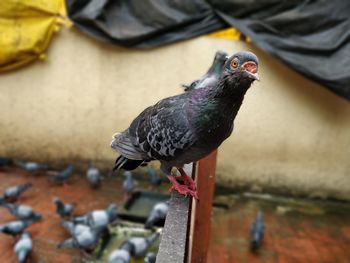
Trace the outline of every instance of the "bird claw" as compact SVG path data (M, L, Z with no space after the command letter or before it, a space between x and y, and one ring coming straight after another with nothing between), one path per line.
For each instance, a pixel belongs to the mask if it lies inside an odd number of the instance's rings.
M181 184L174 186L170 187L168 191L171 192L173 192L175 190L180 194L185 196L186 198L188 195L198 200L198 195L196 191L194 190L189 189L189 187L185 185L179 185Z

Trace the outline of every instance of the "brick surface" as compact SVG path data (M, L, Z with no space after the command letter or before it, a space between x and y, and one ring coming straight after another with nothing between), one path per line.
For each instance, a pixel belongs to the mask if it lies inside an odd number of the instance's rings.
M212 223L211 232L211 239L208 256L208 263L240 263L244 262L255 263L271 263L275 262L280 263L308 263L312 262L323 263L350 263L350 209L336 212L326 212L319 214L310 214L301 212L296 210L285 214L277 213L277 209L278 203L272 202L253 200L249 200L242 198L237 198L232 208L228 210L215 210ZM260 208L264 213L264 220L266 228L265 235L261 249L254 253L249 250L249 239L250 227L255 217L256 213Z
M44 173L33 175L19 169L12 168L7 171L0 171L0 194L7 187L23 183L29 181L33 182L33 187L27 190L18 201L18 203L29 205L36 211L43 215L43 220L30 226L28 229L32 236L34 244L34 248L31 257L31 262L65 263L74 262L79 262L80 256L79 251L72 249L65 249L60 250L55 247L58 243L69 237L67 233L59 224L60 219L55 212L55 206L52 202L53 196L58 196L65 202L77 202L76 214L81 214L94 209L104 209L108 204L112 202L120 204L122 200L121 183L122 178L110 177L105 179L102 184L102 187L96 190L90 188L86 179L83 175L74 174L66 186L53 186L48 181L48 175ZM17 262L13 250L13 240L11 236L0 234L0 263ZM0 207L0 224L14 220L14 217L4 208Z

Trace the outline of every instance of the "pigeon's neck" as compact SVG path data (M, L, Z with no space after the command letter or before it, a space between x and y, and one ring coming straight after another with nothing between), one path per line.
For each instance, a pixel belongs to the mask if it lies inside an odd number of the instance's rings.
M216 143L220 143L231 134L233 127L233 122L236 116L244 98L244 96L249 86L242 86L235 83L240 83L236 81L227 82L222 78L216 87L199 89L194 91L188 107L188 118L190 121L192 127L198 135L213 143L217 146ZM214 141L213 138L217 138Z

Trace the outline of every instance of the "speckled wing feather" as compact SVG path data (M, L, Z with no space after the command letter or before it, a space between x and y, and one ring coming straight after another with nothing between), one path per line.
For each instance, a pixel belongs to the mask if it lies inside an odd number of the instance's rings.
M117 137L119 143L114 143L114 147L112 141L112 147L117 149L119 145L124 144L125 150L119 151L120 153L128 158L133 159L141 158L145 160L150 160L154 159L161 160L171 160L180 154L194 143L194 139L195 137L190 128L190 126L185 113L187 94L183 94L165 99L152 106L145 109L132 123L129 128ZM135 151L134 155L131 154Z

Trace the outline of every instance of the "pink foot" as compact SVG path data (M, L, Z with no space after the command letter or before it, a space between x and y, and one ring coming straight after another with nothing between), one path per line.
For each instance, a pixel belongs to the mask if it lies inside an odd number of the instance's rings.
M186 185L191 189L194 191L196 191L197 190L196 185L196 184L190 176L188 176L182 168L178 168L179 173L180 171L181 176L178 177L178 179L183 181L185 185Z
M198 196L196 190L188 189L190 188L186 185L183 185L179 184L174 176L168 176L169 181L172 183L172 187L169 190L169 192L171 192L175 190L179 192L180 194L185 195L189 195L193 197L198 200Z

